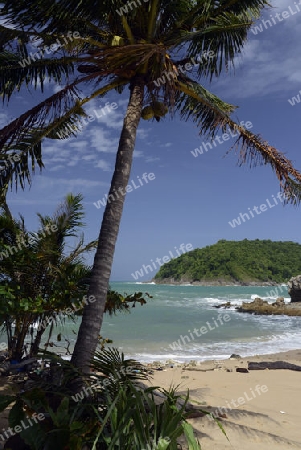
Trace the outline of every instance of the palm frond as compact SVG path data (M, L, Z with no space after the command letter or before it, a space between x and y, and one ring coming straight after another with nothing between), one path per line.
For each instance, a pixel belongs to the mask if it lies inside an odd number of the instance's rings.
M108 348L101 351L96 351L92 362L92 366L96 371L101 373L105 376L110 378L114 384L118 389L118 384L123 381L124 382L129 379L133 381L137 380L146 379L148 378L145 372L144 365L133 359L125 359L124 354L119 352L116 348Z
M65 237L70 236L76 236L78 229L84 226L84 222L82 220L84 216L84 211L82 202L83 198L82 194L73 195L72 193L66 195L65 199L57 209L52 218L52 222L56 224L59 230L63 233ZM40 219L43 225L44 220L48 221L48 217L43 219L40 215Z
M236 107L223 101L199 84L186 78L185 82L179 81L175 84L179 92L176 102L176 108L180 113L181 117L187 120L191 119L196 122L200 130L200 134L207 134L213 137L216 133L219 126L225 127L224 121L236 108Z
M32 180L31 175L35 173L36 164L41 170L44 166L42 161L41 148L41 141L46 137L52 139L67 139L72 136L76 136L83 128L83 124L81 120L86 114L82 106L97 97L101 97L111 90L121 88L129 81L115 77L111 82L98 89L89 96L79 100L79 95L71 86L69 91L65 87L62 97L55 95L45 100L28 112L12 122L0 131L0 142L3 137L4 144L0 153L0 198L4 199L9 187L13 188L13 185L17 190L19 184L23 190L26 182L30 185ZM58 118L60 111L56 110L57 102L61 110L67 110ZM67 97L71 91L71 98ZM90 79L90 75L86 78Z
M301 201L301 175L287 158L275 148L262 139L260 135L256 135L247 130L241 125L238 124L230 118L231 105L228 105L228 110L220 107L220 102L215 98L212 103L208 96L204 99L202 87L196 83L191 81L190 84L179 82L178 89L187 96L186 101L180 94L177 107L180 111L181 116L186 120L190 118L196 123L200 130L200 134L208 133L213 138L221 128L224 133L228 127L233 133L238 133L238 137L232 148L239 151L239 163L243 164L247 163L252 167L265 164L269 164L275 172L280 183L280 187L285 195L286 202L297 204Z
M40 51L28 53L25 46L22 52L2 51L0 54L0 92L3 102L10 99L12 94L19 91L23 85L36 88L40 87L43 93L45 80L61 83L67 79L67 77L74 73L74 65L75 57L54 58L50 59L44 58Z
M36 134L32 133L32 136L28 135L18 142L18 144L14 147L14 151L5 153L0 153L0 199L4 199L9 188L15 186L17 191L19 185L24 190L26 183L31 184L31 176L35 171L37 165L41 170L43 166L41 150L41 142L38 141ZM4 151L6 151L6 147L4 147Z
M199 57L210 52L212 56L208 59L202 59L198 71L198 76L208 76L219 75L223 67L228 68L231 63L233 65L236 54L241 52L246 40L248 31L253 23L260 15L263 8L270 5L266 0L255 0L240 2L237 0L213 2L210 0L201 0L191 3L186 13L182 15L182 19L173 25L166 35L165 41L166 45L172 48L178 48L186 44L185 55L188 59Z
M65 87L61 90L23 114L2 129L0 133L0 148L6 150L11 149L18 144L22 138L23 142L29 130L31 136L33 130L39 131L41 129L47 124L59 117L69 110L76 102L80 97L75 85L80 83L78 80L73 83Z
M80 258L82 254L87 253L93 251L97 248L97 245L98 241L96 240L92 241L85 245L84 244L84 239L83 234L76 246L66 258L63 263L71 264L76 262L78 265L81 261L82 262Z

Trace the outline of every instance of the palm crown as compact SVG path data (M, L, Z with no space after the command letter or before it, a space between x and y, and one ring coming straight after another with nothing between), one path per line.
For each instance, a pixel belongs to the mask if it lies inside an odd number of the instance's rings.
M240 52L246 40L248 30L264 6L268 4L266 0L192 0L157 0L125 2L117 0L79 2L74 0L18 1L5 1L0 16L7 20L6 25L1 25L0 45L1 49L0 89L4 102L24 85L43 88L46 79L65 85L61 90L22 115L3 129L0 135L2 166L0 181L5 193L10 182L20 183L23 188L25 181L31 182L30 169L34 170L36 162L42 168L41 139L46 138L67 138L81 130L81 117L85 116L84 105L92 99L104 95L114 89L119 92L139 79L144 89L142 118L159 118L167 113L179 113L183 118L193 120L198 125L200 133L214 136L220 127L224 130L228 127L240 135L236 144L241 144L240 161L244 162L249 159L252 164L271 163L288 198L293 201L298 200L300 175L286 158L274 148L233 121L230 116L236 107L222 101L197 82L202 77L211 78L233 64L234 57ZM40 56L30 59L33 39L39 44ZM61 47L49 57L53 44L58 39ZM22 67L20 62L27 60L31 63ZM184 68L193 69L189 75ZM79 90L84 88L85 96Z

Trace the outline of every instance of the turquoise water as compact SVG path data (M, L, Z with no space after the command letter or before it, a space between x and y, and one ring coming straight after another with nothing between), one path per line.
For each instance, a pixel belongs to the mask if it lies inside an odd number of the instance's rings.
M129 283L111 283L112 288L122 293L147 292L154 297L143 306L138 305L132 309L130 314L123 313L113 317L105 316L104 323L100 334L115 341L113 345L123 351L127 357L134 357L142 361L148 361L174 359L178 361L201 360L216 358L228 358L233 352L245 356L282 351L301 348L301 317L271 316L258 316L237 313L235 309L229 310L217 309L213 306L228 301L238 305L245 301L249 301L258 296L271 302L281 295L289 301L286 287L278 287L278 293L270 291L276 287L243 287L239 286L219 287L189 286L177 286ZM75 342L77 325L69 324L62 331L71 341Z

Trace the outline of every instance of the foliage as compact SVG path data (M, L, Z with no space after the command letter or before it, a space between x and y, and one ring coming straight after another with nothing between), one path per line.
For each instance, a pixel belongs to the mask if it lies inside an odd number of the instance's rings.
M31 183L31 176L37 168L43 169L43 140L48 139L66 139L77 135L84 127L82 119L87 115L85 108L88 103L113 91L122 93L126 85L130 91L128 106L120 138L110 190L111 194L127 187L138 125L144 108L151 105L156 120L175 115L196 124L200 134L213 139L219 131L233 131L238 137L232 148L238 149L239 162L251 165L269 164L279 180L281 190L286 193L285 202L297 203L301 198L301 175L287 158L275 148L234 121L231 116L236 107L220 99L201 84L202 79L209 79L234 66L235 59L242 51L252 24L259 18L263 8L269 5L268 0L156 0L126 3L122 0L84 1L69 0L3 0L0 7L0 94L4 102L8 102L19 92L27 88L43 91L45 85L56 84L57 89L0 130L0 196L5 200L9 187L22 188ZM125 197L121 196L106 205L92 272L89 293L97 297L97 303L86 305L73 356L74 363L79 367L86 365L96 347L104 311L113 258ZM59 38L62 45L54 52L45 50ZM38 44L40 56L32 58L33 42ZM200 62L186 71L186 65L196 59Z
M88 289L87 281L91 268L85 265L82 256L96 247L96 241L91 242L85 245L83 235L79 236L79 240L74 249L67 252L68 239L79 235L79 229L84 225L82 221L83 215L82 196L69 194L51 217L38 215L40 227L37 233L31 232L26 229L23 217L18 221L5 213L0 216L0 249L1 253L0 270L0 323L7 333L9 348L12 354L13 358L20 359L24 349L24 340L27 334L31 334L32 349L36 352L42 335L48 324L55 324L65 318L64 314L59 314L73 303L77 305L82 300ZM36 323L36 330L32 327Z
M288 241L255 240L251 241L246 239L242 241L231 241L221 240L213 245L191 251L163 265L155 276L155 280L159 281L168 278L172 278L177 281L181 280L190 281L211 281L218 280L222 281L246 283L251 282L274 282L278 283L285 282L291 277L301 273L301 245L297 243Z
M116 314L117 310L119 313L120 311L129 312L130 304L133 309L138 302L142 306L147 303L143 295L148 298L152 298L151 294L139 292L130 295L126 294L122 295L123 294L117 292L110 289L108 292L107 299L104 312L110 315Z
M34 413L44 414L45 418L20 433L21 438L34 450L43 450L56 448L58 450L81 450L84 444L90 449L109 450L129 450L136 449L177 450L177 438L184 436L191 450L201 449L187 420L186 405L189 398L189 393L179 407L180 396L173 387L168 390L143 387L137 382L145 377L141 364L133 360L127 360L114 349L110 349L102 354L97 354L94 363L98 371L85 380L90 386L97 379L98 388L91 391L88 397L84 395L79 401L70 388L70 383L79 378L79 372L70 363L56 357L52 362L61 375L57 384L52 380L40 380L28 389L16 396L0 396L0 410L2 411L9 405L13 404L9 417L10 426L14 427L26 419L26 413L29 417ZM117 370L122 372L123 376L119 378ZM108 383L103 384L104 378ZM127 370L131 367L132 371Z
M74 320L77 315L81 315L84 306L89 300L86 295L88 291L90 272L91 268L84 263L83 256L96 248L96 240L84 245L84 236L78 232L85 225L82 221L84 215L82 203L82 196L69 194L51 217L38 214L40 227L37 233L30 232L26 229L23 217L16 221L7 211L0 215L0 324L7 336L9 350L13 359L20 359L24 351L24 341L29 334L31 341L29 352L30 356L37 354L42 336L47 329L50 337L55 325L64 323L67 318ZM146 301L141 292L129 295L110 290L108 292L105 313L114 314L119 311L127 311L137 303L144 305ZM78 242L73 250L67 251L70 237L78 237Z
M163 105L162 114L151 114L157 121L167 113L178 113L181 118L195 122L200 132L213 138L219 130L225 131L227 127L239 135L234 147L240 147L240 163L270 164L278 177L281 187L287 194L287 201L297 202L301 194L300 186L301 176L286 157L264 141L259 135L254 135L231 119L231 113L237 108L221 100L198 82L202 78L211 79L234 65L235 57L242 52L251 25L258 19L263 8L269 5L268 0L234 0L229 2L224 0L151 0L147 2L133 2L135 7L126 5L122 0L105 0L100 3L93 0L82 2L75 0L19 0L6 0L1 3L0 14L1 23L0 44L0 95L7 101L24 87L43 90L46 79L63 87L50 97L23 114L1 130L0 137L1 159L0 183L4 198L9 186L31 184L31 173L38 167L43 168L42 139L66 139L71 136L76 136L83 126L81 119L86 116L84 107L88 102L113 90L121 93L127 84L130 88L139 78L143 84L144 94L144 107L152 107L157 104ZM180 69L193 60L200 57L200 62L190 74ZM60 38L61 47L53 52L45 52L46 48ZM33 42L37 42L41 57L31 58ZM74 31L78 37L64 40L64 36L73 36ZM85 85L85 97L79 90ZM17 160L9 160L13 156L17 156Z

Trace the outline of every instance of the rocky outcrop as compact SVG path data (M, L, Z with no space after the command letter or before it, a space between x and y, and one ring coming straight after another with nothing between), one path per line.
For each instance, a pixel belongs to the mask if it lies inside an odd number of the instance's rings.
M260 298L255 298L254 302L243 302L241 306L235 308L238 312L255 314L258 315L280 315L297 316L301 316L301 303L299 304L293 303L285 304L283 297L279 297L273 304L267 302ZM222 305L217 305L216 307L225 309L229 308L229 302Z
M293 277L291 278L288 283L288 294L289 294L291 298L291 302L301 302L301 275L297 275L299 276Z
M284 369L296 371L301 371L301 366L300 366L283 361L273 361L275 362L267 361L262 361L260 362L249 362L248 365L248 370L267 370L265 369L274 370L278 369L280 370L284 370Z

